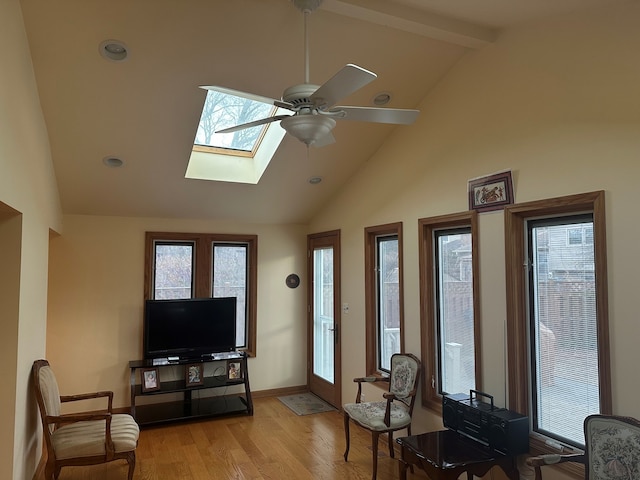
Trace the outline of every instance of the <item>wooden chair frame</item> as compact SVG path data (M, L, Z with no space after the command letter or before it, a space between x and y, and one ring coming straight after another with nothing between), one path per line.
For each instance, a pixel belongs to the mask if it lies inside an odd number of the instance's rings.
M58 479L61 468L65 466L79 466L94 465L109 462L120 459L126 460L128 464L128 480L132 480L135 468L135 450L123 452L116 452L112 438L111 431L113 391L104 391L58 397L61 403L100 398L107 398L107 409L103 412L63 414L57 416L47 415L44 399L40 385L40 371L42 367L50 366L48 360L35 360L32 369L32 379L43 427L43 433L46 445L47 457L45 468L45 480ZM76 422L101 420L105 421L105 455L100 455L60 459L56 458L51 436L53 431L62 426Z
M584 453L566 454L547 454L526 458L526 464L534 468L535 476L535 480L542 480L542 476L541 467L548 465L555 465L567 462L573 462L585 465L585 480L590 480L590 459L589 454L590 450L589 433L588 434L590 420L605 420L609 419L624 423L639 430L640 428L640 421L631 417L612 415L605 415L595 414L586 417L584 421L585 448Z
M411 435L411 423L397 428L390 427L391 404L396 400L403 401L396 397L394 393L388 391L383 393L383 399L386 400L386 408L384 418L384 424L389 428L382 430L375 430L369 429L366 425L358 424L372 433L373 472L372 479L375 480L377 475L378 442L380 434L386 433L388 437L388 442L389 454L391 458L395 458L393 439L393 432L400 430L406 429L409 436ZM412 417L413 410L418 389L421 371L421 363L419 359L412 354L393 354L409 357L417 363L416 379L415 377L413 388L405 398L410 398L409 403L403 402L408 408L409 417ZM387 389L390 390L390 377L367 376L369 377L358 377L353 379L358 385L355 403L361 403L362 389L362 383L369 383L384 382L388 384ZM349 424L351 418L345 409L343 413L344 419L344 426L346 441L346 446L344 454L345 461L348 461L348 455L350 447L350 428Z

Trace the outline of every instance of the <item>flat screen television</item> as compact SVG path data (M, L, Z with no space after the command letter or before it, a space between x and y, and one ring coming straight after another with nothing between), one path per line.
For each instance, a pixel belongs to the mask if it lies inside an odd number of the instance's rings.
M219 298L208 298L169 300L147 300L145 304L143 352L146 359L177 357L181 359L198 358L215 353L233 351L236 347L236 307L237 301L235 297L223 297Z

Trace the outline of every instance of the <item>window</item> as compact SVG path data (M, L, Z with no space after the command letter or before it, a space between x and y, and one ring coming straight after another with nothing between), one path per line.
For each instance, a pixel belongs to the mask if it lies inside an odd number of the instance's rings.
M203 107L194 142L194 149L204 151L213 151L229 155L253 155L266 131L268 124L248 128L228 133L216 133L216 131L266 118L274 114L275 110L273 104L256 101L216 90L208 90Z
M145 299L167 299L217 297L237 297L237 347L255 356L256 346L256 335L257 237L252 235L231 235L168 233L148 232L146 236L146 254L145 277Z
M566 228L567 242L568 245L574 245L593 244L593 229L592 225L578 225Z
M273 99L247 94L218 86L202 86L207 92L200 120L194 136L194 143L185 175L186 178L242 183L257 184L270 162L285 135L285 130L269 122L227 133L214 133L219 130L261 120L272 116L291 115L291 111L281 108L275 107Z
M477 278L478 274L477 235L477 211L461 213L419 220L420 269L422 356L425 365L422 385L424 406L440 411L444 394L465 393L481 387L480 376L480 357L478 291Z
M246 345L247 291L248 257L248 244L243 242L239 243L219 243L214 241L212 245L213 251L212 257L213 261L213 280L212 297L236 297L237 301L236 310L237 319L236 334L236 339L238 347L245 347Z
M193 276L194 246L194 242L162 242L160 241L155 243L154 255L154 269L153 288L154 292L151 298L156 299L180 299L192 297L194 276Z
M365 266L367 359L367 375L389 374L391 354L404 351L404 344L402 332L403 322L402 235L402 223L396 223L379 226L365 228Z
M581 448L585 447L582 427L584 418L591 413L611 413L610 364L609 360L604 203L604 191L509 206L505 210L505 234L507 239L507 322L509 385L509 407L529 416L532 430L531 451L535 454L549 451L548 442Z

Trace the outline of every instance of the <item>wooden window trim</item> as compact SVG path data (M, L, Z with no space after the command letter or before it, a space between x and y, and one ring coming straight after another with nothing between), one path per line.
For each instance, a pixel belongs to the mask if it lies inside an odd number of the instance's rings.
M404 333L404 314L403 249L402 222L397 222L365 228L365 301L366 335L366 369L367 375L381 377L386 376L377 369L377 351L378 347L377 336L376 278L375 266L376 264L377 246L376 237L390 235L397 235L398 241L399 291L400 350L403 354L405 350ZM385 388L385 384L373 383L378 387Z
M478 213L474 210L459 213L419 219L419 269L421 346L423 366L421 388L422 405L441 414L442 410L442 397L438 392L437 357L437 346L435 300L435 277L434 234L435 230L452 229L462 227L471 227L472 250L472 264L474 324L475 376L477 389L482 389L482 360L480 322L479 287L478 221Z
M600 411L604 414L612 414L611 379L609 337L606 243L605 196L604 191L592 192L512 205L505 207L506 302L507 310L508 407L522 414L528 415L530 408L530 382L522 380L529 378L527 327L527 296L525 276L522 265L525 257L525 226L528 219L592 212L594 225L594 245L596 280L596 312L598 320L598 357L600 389ZM548 438L533 432L530 436L530 454L535 455L559 452L545 443ZM573 475L584 475L584 469L579 466L563 464L560 468Z
M207 298L212 296L212 243L246 243L248 247L249 262L247 284L247 342L246 347L242 349L250 356L256 356L257 348L257 278L258 250L257 245L258 239L257 235L238 234L183 233L179 232L146 232L145 241L144 300L152 298L153 278L154 241L186 241L193 242L195 246L194 298Z

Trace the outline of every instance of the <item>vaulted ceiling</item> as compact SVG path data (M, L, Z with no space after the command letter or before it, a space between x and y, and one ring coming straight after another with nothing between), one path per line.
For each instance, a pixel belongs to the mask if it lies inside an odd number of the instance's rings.
M304 223L357 171L394 129L408 127L340 121L333 131L336 143L320 148L309 148L287 135L257 185L185 179L185 172L205 95L198 85L218 85L278 99L286 87L304 82L304 15L287 0L113 0L104 3L82 0L22 0L23 13L64 213L74 214L229 219L245 222ZM482 0L324 0L319 9L308 16L310 83L321 84L350 62L377 73L378 78L346 99L341 104L372 106L372 99L382 91L393 95L388 107L415 108L464 54L492 43L502 30L535 20L626 0ZM123 62L106 61L99 53L99 44L108 39L116 39L127 45L130 56ZM118 157L125 163L120 169L105 166L103 158ZM323 182L312 186L307 180L317 175Z

